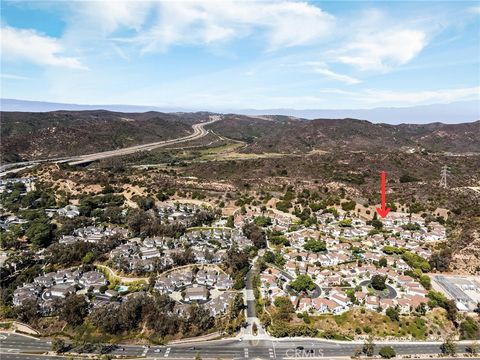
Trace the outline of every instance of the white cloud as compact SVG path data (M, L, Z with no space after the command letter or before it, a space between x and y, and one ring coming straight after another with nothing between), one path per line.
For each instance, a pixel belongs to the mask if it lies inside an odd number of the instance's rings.
M467 9L468 12L475 14L480 15L480 6L472 6Z
M371 104L389 104L393 105L397 104L406 105L410 105L432 103L447 103L456 101L480 99L480 87L469 87L467 88L445 89L408 92L402 91L378 90L369 89L361 93L350 93L352 98L358 101Z
M423 31L410 29L378 29L377 31L364 33L354 37L343 49L336 51L336 60L346 64L360 68L362 70L373 70L384 71L396 66L402 65L407 63L419 54L421 50L427 45L427 39L426 35Z
M30 78L23 76L14 74L6 73L0 73L0 78L6 79L17 80L27 80Z
M106 34L113 32L122 26L140 31L150 11L153 10L155 3L147 1L132 1L110 0L104 1L91 1L71 2L71 8L75 15L74 19L75 25L81 27L85 31L89 31L88 26L92 27L98 33L99 31Z
M359 79L343 74L338 73L331 70L323 63L319 62L309 62L306 64L312 67L312 72L323 75L330 78L350 85L355 84L357 84L361 82Z
M2 57L7 60L14 61L19 60L42 65L57 66L75 69L86 69L77 58L65 56L61 55L64 49L58 39L42 35L33 30L27 29L18 29L6 26L1 28L1 45Z
M84 31L85 22L99 28L107 35L112 34L123 27L127 27L136 31L135 35L119 36L115 35L114 39L122 43L140 45L143 52L163 51L174 45L207 45L251 36L264 41L268 50L275 50L280 48L310 44L320 40L330 33L335 24L335 18L318 7L307 2L287 1L247 1L243 2L227 0L221 1L211 1L177 1L143 2L126 1L114 2L88 2L76 3L72 10L77 12L75 24L77 31Z

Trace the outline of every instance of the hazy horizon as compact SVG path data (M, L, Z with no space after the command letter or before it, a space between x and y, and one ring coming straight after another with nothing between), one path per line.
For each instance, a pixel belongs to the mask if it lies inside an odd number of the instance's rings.
M173 108L158 106L148 106L132 104L84 104L62 103L1 98L0 107L2 111L46 112L63 110L68 111L102 110L139 113L148 111L171 112L199 112L204 111L218 113L233 113L252 116L269 115L282 115L308 119L328 118L335 119L353 118L378 123L398 124L403 123L423 124L435 122L448 123L452 124L457 123L474 122L480 119L480 103L476 101L464 101L445 104L430 104L418 106L402 107L379 107L367 109L297 109L289 108L267 109L230 109L192 108Z

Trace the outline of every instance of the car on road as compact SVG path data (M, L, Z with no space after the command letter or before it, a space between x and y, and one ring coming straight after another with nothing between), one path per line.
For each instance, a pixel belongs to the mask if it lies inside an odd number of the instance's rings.
M160 350L162 349L158 348L154 350L155 353L159 353L162 351Z
M296 349L299 350L304 350L304 347L302 346L297 346Z

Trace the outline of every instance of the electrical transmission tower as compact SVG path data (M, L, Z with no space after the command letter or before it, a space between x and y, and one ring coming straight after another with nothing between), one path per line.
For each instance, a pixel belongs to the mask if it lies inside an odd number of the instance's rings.
M440 186L444 188L447 188L447 178L449 174L449 171L447 165L444 165L442 168L440 175L441 175Z

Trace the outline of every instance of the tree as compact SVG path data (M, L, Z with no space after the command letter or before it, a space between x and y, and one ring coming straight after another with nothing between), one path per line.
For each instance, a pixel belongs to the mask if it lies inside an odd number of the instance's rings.
M254 218L254 223L259 226L262 227L266 227L272 225L272 220L270 217L266 216L258 216Z
M378 275L374 275L371 280L371 284L374 289L380 291L385 290L386 288L386 276Z
M56 338L52 340L52 344L51 347L52 351L56 352L57 353L62 353L65 348L65 344L64 340Z
M471 317L467 316L464 321L463 320L460 324L460 336L461 340L470 340L477 339L480 334L479 333L479 327L476 321Z
M286 201L282 200L276 203L276 208L281 211L284 212L288 213L290 208L292 207L292 203L290 201Z
M431 269L430 263L425 259L419 255L411 252L409 251L405 251L402 255L402 259L411 267L415 269L421 269L422 272L429 272Z
M362 348L362 352L368 357L370 357L374 355L375 346L376 346L373 340L373 336L371 335L369 335L369 336L365 341Z
M247 223L243 228L244 233L247 238L249 238L258 249L265 248L267 244L265 231L264 233L261 227L256 224L252 223Z
M86 253L84 257L83 255L82 262L84 264L92 264L95 258L94 253L90 251Z
M289 298L290 297L284 296L280 297L276 297L274 300L274 304L277 309L277 311L275 315L275 317L281 320L290 320L291 316L294 312L295 310L292 303Z
M263 256L263 261L264 259L265 263L274 263L275 261L275 254L271 251L266 251Z
M305 250L317 253L320 252L324 251L327 249L326 244L324 241L312 239L308 239L310 240L307 240L304 246Z
M387 308L386 313L387 316L393 321L399 321L400 317L400 309L397 304L397 306Z
M33 244L39 247L44 247L50 244L52 237L52 226L39 220L37 220L32 222L32 223L26 231L25 234L30 240Z
M195 356L195 360L202 360L202 358L200 352L197 352Z
M79 325L83 323L84 319L88 314L88 304L84 295L69 295L65 300L62 309L60 313L60 319L63 320L72 325L75 326Z
M378 219L378 217L377 212L374 212L373 217L371 221L367 221L368 226L369 225L372 225L376 230L380 230L383 228L383 224L381 220Z
M443 343L441 346L441 350L442 354L451 356L455 356L457 352L457 345L453 338L452 337L448 337Z
M422 275L420 278L420 282L423 287L427 290L430 290L431 288L431 280L429 276L427 275Z
M382 347L379 351L379 355L383 358L390 359L396 356L396 353L392 346L386 346L384 347Z
M438 252L433 253L429 261L430 266L434 269L436 269L441 272L447 271L450 265L451 260L452 256L452 252L451 248L446 248Z
M24 301L20 307L16 308L16 315L18 319L22 322L29 323L33 323L38 319L39 315L39 309L36 300L31 299L33 300L28 300Z
M477 355L478 351L478 344L476 341L466 347L466 352L474 356Z
M234 216L232 215L230 215L227 219L226 227L233 228L235 227L234 222Z
M297 278L290 283L291 287L298 292L303 291L312 291L315 287L315 285L312 279L307 275L302 275L304 274L297 276Z
M258 328L256 323L253 323L252 327L252 331L253 335L257 335L258 332Z
M380 258L379 262L379 266L382 267L386 267L388 264L387 259L385 257L381 257L383 258Z

